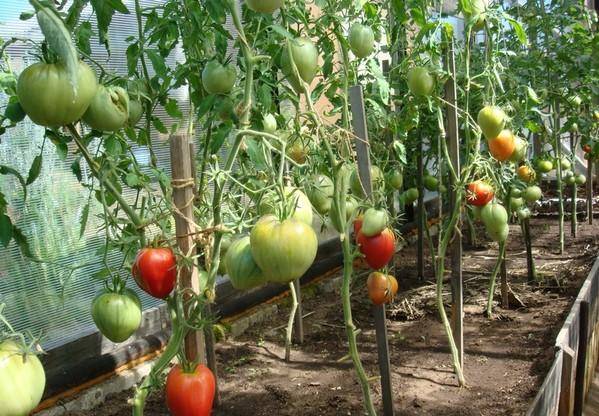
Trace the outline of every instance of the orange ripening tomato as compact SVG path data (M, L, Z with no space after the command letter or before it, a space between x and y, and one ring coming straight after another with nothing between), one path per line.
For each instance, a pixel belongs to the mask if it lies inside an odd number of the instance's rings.
M582 150L586 153L590 153L592 149L590 145L589 144L585 144L584 146L583 144Z
M192 373L188 373L184 372L181 366L177 365L171 369L167 377L166 384L166 395L167 405L170 411L173 416L208 416L212 413L213 401L215 395L216 385L215 378L211 370L204 365L199 364Z
M368 276L367 283L368 295L373 304L380 305L390 302L398 291L398 283L394 276L388 275L378 272L373 272Z
M505 161L509 159L512 155L516 147L516 143L514 135L511 131L506 129L501 132L496 138L490 139L487 141L490 153L496 160L501 161Z
M536 177L536 172L528 166L527 165L523 165L519 167L518 166L517 173L518 177L524 182L529 183L534 181Z
M494 195L494 191L492 187L488 184L480 180L478 180L468 184L466 193L466 197L468 204L481 207L486 205L493 199Z

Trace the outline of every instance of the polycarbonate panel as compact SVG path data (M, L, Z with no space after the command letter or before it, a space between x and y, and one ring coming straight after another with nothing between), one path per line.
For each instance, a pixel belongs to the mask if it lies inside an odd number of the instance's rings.
M7 248L0 248L0 303L7 303L5 314L18 331L29 330L36 334L44 331L43 347L48 349L61 345L96 331L90 316L90 303L101 285L89 277L102 268L101 258L97 253L104 243L103 234L98 231L99 221L94 214L98 213L99 205L79 183L71 171L72 147L66 160L61 160L51 142L43 143L43 129L27 120L2 136L0 143L0 164L15 167L25 178L34 157L43 149L43 168L39 179L29 187L26 202L17 180L10 176L0 176L0 188L9 201L9 215L27 236L34 254L47 263L35 263L22 257L14 242ZM92 55L112 71L126 76L126 37L137 34L135 14L124 15L116 13L110 28L111 58L96 38L92 39ZM3 0L0 9L0 36L5 40L18 35L42 39L36 20L20 21L19 14L32 9L26 0ZM18 73L36 59L30 55L28 44L16 43L7 49L14 71ZM164 136L160 138L156 135L153 140L160 166L170 173L168 142ZM80 238L80 221L83 209L88 200L93 201L86 233ZM144 310L156 306L159 302L141 293ZM188 107L185 101L184 89L175 94L185 115ZM91 6L84 11L83 19L90 19L95 28L95 17L90 18ZM143 7L162 3L158 0L143 0ZM158 113L167 126L172 123L161 109ZM136 150L141 163L146 149L140 148ZM6 97L0 96L0 112L6 104ZM114 263L120 261L116 254L108 261ZM132 1L124 1L132 12ZM182 56L169 58L171 64ZM131 287L138 289L131 280Z

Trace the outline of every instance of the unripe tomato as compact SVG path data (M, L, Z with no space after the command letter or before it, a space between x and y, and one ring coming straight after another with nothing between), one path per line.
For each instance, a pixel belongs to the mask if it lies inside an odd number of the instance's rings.
M96 93L98 87L95 72L86 64L80 61L79 66L76 91L70 81L66 67L62 63L50 64L39 62L28 67L20 74L17 84L17 93L20 105L34 123L48 127L59 127L78 121L84 114Z
M370 168L370 174L372 185L373 191L378 190L384 189L384 176L382 172L378 166L372 165ZM350 188L353 194L359 198L363 198L366 196L363 190L357 168L351 173L350 180Z
M537 170L542 173L549 173L554 167L553 163L549 160L540 159L537 163Z
M263 13L271 14L275 11L282 7L284 3L284 0L245 0L245 4L252 10L256 12Z
M414 67L409 70L407 76L407 80L409 88L413 95L420 96L430 96L434 88L434 79L426 68L422 67Z
M495 231L499 231L502 227L508 223L508 215L506 210L501 204L497 203L490 203L483 208L481 212L481 218L487 230Z
M140 327L142 315L141 302L136 293L129 289L125 289L122 293L110 292L106 291L97 296L92 303L92 317L100 332L111 341L115 343L121 343L128 339Z
M509 159L511 161L517 163L522 161L525 159L528 147L528 142L521 137L515 136L515 147L514 151Z
M262 271L255 262L251 252L250 239L249 235L234 241L227 251L224 260L226 271L234 288L241 290L246 290L260 286L267 281Z
M506 241L509 234L509 226L506 222L505 224L503 224L497 228L492 228L486 227L486 230L488 235L493 241L500 242L504 242Z
M286 153L292 160L299 164L302 164L306 162L308 154L308 149L306 145L302 142L303 141L299 139L294 141L291 145L287 147Z
M205 90L210 94L228 94L234 87L237 75L235 67L231 64L224 65L215 60L214 60L207 63L202 72L202 83Z
M536 175L535 171L528 166L527 165L523 165L519 167L518 166L517 173L518 177L524 182L529 183L535 180L536 176Z
M574 107L580 107L581 103L582 105L582 100L580 96L576 95L575 96L571 96L567 99L568 103Z
M359 58L364 58L371 54L374 49L375 38L374 33L371 27L356 23L351 26L349 33L349 41L350 47L355 56Z
M438 189L439 185L439 181L435 176L429 175L424 175L423 180L423 184L424 188L430 191L435 191Z
M575 177L575 183L578 185L582 185L586 183L586 176L583 174L577 174Z
M269 113L269 114L264 115L262 123L264 132L271 134L274 134L277 130L277 123L276 119L274 115Z
M413 204L419 197L419 192L418 188L414 187L407 189L403 194L404 199L404 203L407 205Z
M402 172L398 170L393 171L387 175L387 182L392 188L396 190L400 190L402 188L403 184L403 176Z
M518 209L517 213L518 219L522 221L523 220L528 219L531 217L531 213L530 209L526 207L521 207L523 208Z
M153 297L164 299L171 293L175 285L177 276L176 258L174 252L169 248L156 248L148 247L139 251L132 268L132 273L135 280L141 289L145 291Z
M102 131L116 131L125 126L129 117L129 97L127 93L123 88L116 86L106 86L100 85L85 114L83 115L83 119L92 129Z
M371 237L380 234L387 226L389 219L386 210L378 210L374 208L370 208L364 213L362 225L361 233L367 237Z
M360 251L364 256L366 262L372 269L379 269L387 265L392 258L395 251L395 238L392 231L387 228L377 235L372 237L367 237L360 231L357 236L357 241Z
M494 138L487 141L491 155L498 161L505 161L510 159L513 154L515 150L516 145L515 141L514 136L510 130L503 130L498 136Z
M29 415L36 407L40 403L45 388L46 378L43 366L37 356L28 352L12 340L6 340L0 343L0 411L3 416L20 416Z
M216 389L216 381L214 375L210 369L203 364L199 364L192 373L185 373L180 365L175 365L168 374L166 382L166 399L168 408L173 416L208 416L212 413L213 401Z
M481 207L487 205L494 197L494 190L488 183L478 180L468 184L466 194L466 200L468 204Z
M562 157L561 160L561 166L563 170L569 170L572 166L570 160L565 157Z
M250 233L250 241L253 258L268 280L277 283L287 283L301 277L313 263L318 249L318 239L312 227L302 222L292 218L281 221L273 215L265 215L255 224Z
M372 272L367 279L367 288L369 297L373 304L380 305L390 302L398 291L398 284L395 277L378 272Z
M143 107L141 102L137 100L130 100L129 103L128 115L127 124L128 126L133 127L137 125L141 119L143 115Z
M332 203L334 191L334 183L327 175L319 174L311 177L306 187L306 193L315 210L322 215L326 215L330 211Z
M505 126L507 116L501 108L494 106L486 106L478 112L477 122L482 131L483 135L488 139L493 139L500 135Z
M292 56L297 73L303 82L310 84L316 75L318 70L318 51L315 44L309 39L302 37L289 41L289 46L284 49L281 60L282 71L293 87L298 91L302 91L300 79L297 78L291 59Z
M524 191L522 196L525 200L530 203L538 201L542 196L542 192L541 188L535 185L527 187Z
M569 185L574 185L575 183L575 177L574 172L573 172L569 170L565 170L563 171L562 172L562 178L565 183Z
M313 221L312 205L308 197L298 189L293 187L288 186L284 188L286 196L288 209L291 209L290 216L311 226ZM279 211L279 207L281 204L281 199L279 193L273 190L265 195L261 200L258 207L258 213L262 216L269 214L275 214Z
M515 211L524 205L524 199L521 197L510 197L509 202L509 207L512 212Z

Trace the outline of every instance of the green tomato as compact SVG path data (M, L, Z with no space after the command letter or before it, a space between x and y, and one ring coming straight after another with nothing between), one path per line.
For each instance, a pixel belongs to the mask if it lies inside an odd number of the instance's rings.
M113 342L118 343L125 341L138 329L141 323L142 313L140 300L136 293L129 289L125 289L122 293L118 293L105 291L96 297L92 303L92 317L100 332L107 338Z
M22 121L26 116L26 114L22 107L18 101L12 101L7 104L5 109L4 116L6 118L15 124Z
M234 87L237 75L236 68L230 64L224 65L215 60L214 60L207 63L202 72L202 83L205 90L210 94L228 94Z
M141 102L137 100L129 100L129 107L127 125L133 127L137 125L141 119L143 115L143 107Z
M498 228L492 228L486 227L486 230L488 235L493 241L500 242L504 242L506 241L509 234L509 225L506 223L498 226Z
M44 369L39 359L34 354L28 353L24 353L22 348L18 344L11 340L5 340L0 345L0 411L3 416L22 416L29 415L37 406L40 402L45 388L46 380Z
M350 188L352 192L355 196L359 198L363 198L366 196L363 189L357 169L354 169L350 177ZM384 176L382 172L378 166L372 165L370 169L370 173L373 190L382 190L384 187Z
M414 187L408 189L403 193L404 203L407 205L413 204L419 197L419 193L418 188Z
M527 207L523 207L519 209L518 208L517 215L519 220L521 221L527 219L529 219L531 216L531 211Z
M284 3L284 0L244 0L247 7L256 12L263 13L271 14L275 11L282 7Z
M40 62L26 68L19 77L17 85L17 93L20 105L34 123L48 127L59 127L76 122L83 116L95 95L98 87L95 73L87 64L79 62L78 81L76 91L71 84L66 67L62 64L48 64Z
M226 267L224 261L221 259L224 259L232 243L232 238L230 234L225 234L221 236L220 253L220 259L219 265L217 271L220 275L226 274Z
M371 54L374 50L375 38L374 33L371 27L356 23L351 26L349 33L349 41L350 47L355 56L359 58L364 58Z
M494 106L486 106L478 112L477 122L485 137L490 140L496 138L503 130L505 126L507 117L501 108Z
M582 100L580 96L576 95L574 96L570 96L568 99L568 103L574 107L580 107L581 103L582 105Z
M535 202L541 199L542 197L542 192L541 188L535 185L531 186L528 186L524 191L522 197L523 195L524 201L525 200L530 203Z
M378 210L373 208L369 208L364 214L361 232L364 236L368 237L372 237L378 235L387 227L389 220L386 210Z
M264 115L262 123L264 132L271 134L274 134L277 130L277 122L275 116L272 114L268 114Z
M330 211L332 204L334 192L334 182L327 176L322 174L311 176L306 187L306 195L316 211L322 215L326 215Z
M515 136L515 149L511 156L510 156L509 160L516 163L524 160L526 156L528 147L527 141L520 137Z
M245 236L232 243L224 259L227 273L234 288L241 290L246 290L266 284L266 279L262 271L255 262L252 254L249 236Z
M331 207L329 214L334 229L341 233L344 232L347 225L347 221L352 218L356 211L358 207L358 203L356 199L351 195L347 195L346 202L346 216L345 221L339 221L338 217L335 215L336 211L336 201L337 200L333 199Z
M512 188L510 191L510 196L516 198L518 198L522 196L522 191L520 189L516 188Z
M510 197L509 202L509 206L511 211L515 211L524 205L524 199L521 197Z
M254 260L269 281L280 283L287 283L301 277L309 268L315 259L318 247L318 240L316 234L312 228L303 222L293 219L288 219L281 222L274 215L268 215L261 218L253 228L250 234L251 249Z
M568 185L574 185L575 183L575 177L574 172L573 172L569 170L566 170L562 171L562 180Z
M473 0L471 3L471 14L465 14L468 21L473 21L473 30L476 32L482 30L484 26L486 18L486 12L489 6L489 0Z
M586 176L582 174L579 174L575 176L575 183L578 185L582 185L586 183Z
M537 170L542 173L549 173L552 169L553 171L553 163L549 160L544 160L542 159L537 162Z
M387 175L387 179L386 180L392 188L396 190L400 190L402 188L403 184L403 174L402 172L398 170L394 170Z
M293 187L285 187L286 200L288 207L287 212L291 213L291 217L307 224L312 226L313 218L312 205L309 198L302 192L298 189ZM279 194L275 191L271 191L261 199L258 209L259 215L276 214L281 203Z
M569 159L562 157L561 160L561 166L562 170L567 170L571 169L572 165Z
M434 79L426 68L422 67L414 67L409 70L407 76L407 80L408 86L413 95L420 96L430 96L434 88Z
M435 176L429 175L424 175L423 180L423 184L424 188L430 191L434 191L438 190L439 186L439 181Z
M121 87L100 85L85 114L83 115L83 119L92 129L102 131L116 131L125 126L129 116L129 98L127 92Z
M508 215L506 210L501 204L492 202L484 206L481 211L481 218L486 227L488 231L499 231L502 227L508 223Z
M479 221L482 220L482 211L483 207L481 206L469 205L470 209L471 207L472 214L474 219Z
M296 73L292 64L295 64L295 69L297 69L297 73L303 82L310 84L313 80L318 70L318 51L315 44L309 38L297 38L288 42L289 46L284 48L281 65L283 73L297 92L302 90L300 79L297 78ZM291 59L293 57L293 63Z

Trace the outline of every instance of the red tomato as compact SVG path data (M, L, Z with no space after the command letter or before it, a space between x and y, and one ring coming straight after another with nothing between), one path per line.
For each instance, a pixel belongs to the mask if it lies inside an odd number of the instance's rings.
M161 299L166 298L171 292L175 285L177 275L176 258L173 252L170 248L150 248L141 249L135 260L132 270L133 276L139 287L152 296Z
M354 235L357 236L360 231L362 227L363 219L363 215L359 215L354 221L353 225Z
M398 283L394 276L388 275L378 272L372 272L367 279L367 286L369 297L374 305L380 305L384 303L389 303L397 293L398 289Z
M592 149L590 145L589 144L585 144L582 148L585 153L590 153Z
M494 191L492 187L488 184L480 180L478 180L468 184L467 188L466 197L468 203L475 206L484 206L492 200L494 196Z
M166 384L166 399L168 408L173 416L209 416L212 411L216 383L215 378L211 370L204 365L199 364L193 373L185 373L182 368L178 365L172 368L167 377Z
M360 231L357 236L357 242L359 246L360 252L364 255L366 263L373 269L379 269L385 266L392 258L395 251L395 238L391 230L387 228L379 234L372 237L366 237Z

